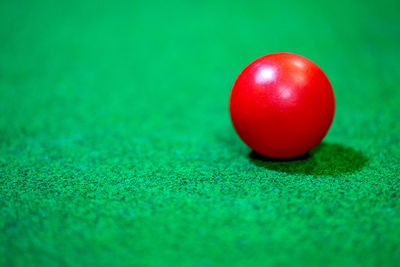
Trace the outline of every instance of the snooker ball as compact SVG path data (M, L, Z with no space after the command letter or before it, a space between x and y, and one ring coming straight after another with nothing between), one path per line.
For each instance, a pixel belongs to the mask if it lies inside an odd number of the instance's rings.
M320 143L328 131L333 120L335 109L335 101L332 87L326 75L315 63L304 57L293 53L281 52L265 55L253 61L241 71L236 80L231 91L229 103L230 116L235 130L241 139L254 151L265 156L276 158L287 158L294 157L304 154Z

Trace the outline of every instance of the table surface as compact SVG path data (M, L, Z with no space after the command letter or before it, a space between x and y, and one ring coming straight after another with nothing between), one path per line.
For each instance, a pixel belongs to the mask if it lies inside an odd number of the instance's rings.
M400 261L400 124L399 55L400 37L399 1L266 1L95 1L17 1L3 0L0 4L0 265L59 265L220 266L299 265L396 266ZM320 66L331 80L336 98L336 113L332 127L323 142L307 155L294 160L278 161L263 158L255 154L241 142L232 128L228 111L228 100L231 87L240 70L257 57L277 51L294 52L308 57Z

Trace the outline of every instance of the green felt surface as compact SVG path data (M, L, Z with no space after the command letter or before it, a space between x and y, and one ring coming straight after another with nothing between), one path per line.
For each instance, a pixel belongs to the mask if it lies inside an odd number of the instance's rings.
M338 1L322 3L315 1L159 1L20 1L2 0L0 7L0 266L93 266L224 266L288 266L399 266L400 258L400 114L399 66L400 26L398 1ZM290 161L272 161L256 155L239 140L231 125L228 112L228 97L233 81L242 68L261 55L278 51L288 51L304 55L318 64L330 79L335 92L337 108L333 125L323 143L308 155Z

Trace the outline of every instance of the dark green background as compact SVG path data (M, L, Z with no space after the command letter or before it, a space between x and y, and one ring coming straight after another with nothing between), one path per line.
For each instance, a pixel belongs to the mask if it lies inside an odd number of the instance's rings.
M0 265L77 265L204 266L305 265L400 266L400 150L399 141L400 125L399 54L400 40L399 1L259 1L140 1L23 1L1 0L0 8ZM323 143L308 155L292 161L272 161L257 156L239 140L231 125L228 112L228 100L231 87L240 70L257 57L277 51L294 52L305 56L317 63L330 78L336 96L337 108L333 125Z

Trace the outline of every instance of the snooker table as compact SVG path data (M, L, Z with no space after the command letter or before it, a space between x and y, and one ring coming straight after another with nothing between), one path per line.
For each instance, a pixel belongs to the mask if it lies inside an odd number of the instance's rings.
M199 266L400 266L400 91L399 87L400 71L400 2L395 0L371 1L244 1L153 1L99 1L1 0L0 9L0 266ZM293 52L309 58L322 68L331 81L336 96L336 114L331 128L322 143L306 155L287 160L273 160L254 153L240 141L230 122L228 107L230 89L239 72L251 61L265 54L280 51Z

